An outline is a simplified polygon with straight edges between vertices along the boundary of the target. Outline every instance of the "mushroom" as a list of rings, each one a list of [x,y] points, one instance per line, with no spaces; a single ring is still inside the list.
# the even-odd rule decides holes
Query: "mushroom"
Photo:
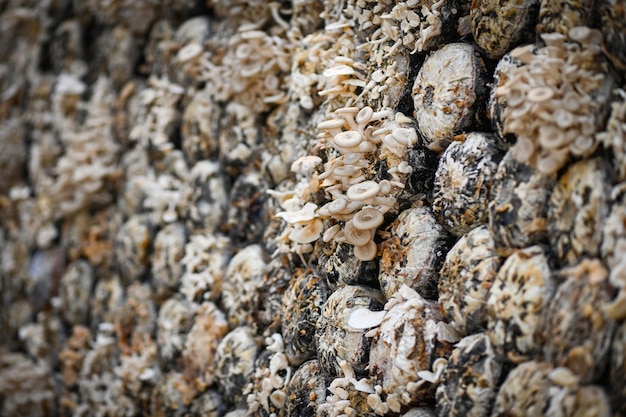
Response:
[[[196,43],[192,43],[180,49],[176,57],[179,62],[185,62],[190,61],[200,56],[202,52],[202,46]]]
[[[393,138],[392,134],[388,134],[382,137],[382,141],[386,148],[388,150],[401,159],[406,153],[405,146],[401,144]]]
[[[350,165],[346,165],[348,166],[339,166],[335,168],[332,172],[332,174],[341,177],[350,177],[360,172],[360,168]]]
[[[606,61],[595,43],[601,36],[599,31],[585,27],[574,27],[569,32],[569,40],[564,34],[541,34],[546,46],[539,48],[531,44],[516,48],[498,64],[499,77],[492,96],[491,112],[496,121],[497,132],[506,143],[508,135],[517,136],[517,141],[513,146],[518,162],[529,164],[545,173],[556,172],[567,163],[571,156],[590,156],[597,146],[596,132],[602,127],[609,106],[610,94],[614,81],[610,73],[606,72]]]
[[[329,119],[318,124],[317,127],[319,129],[328,131],[331,135],[335,135],[341,132],[341,128],[345,125],[345,121],[341,119]]]
[[[367,244],[360,246],[354,246],[354,254],[356,258],[362,261],[369,261],[373,260],[376,256],[377,252],[377,247],[376,243],[371,239]]]
[[[364,208],[355,214],[352,220],[353,225],[356,229],[361,230],[368,230],[375,229],[381,225],[384,220],[384,216],[378,209],[374,208]]]
[[[362,246],[366,244],[371,240],[372,236],[372,231],[368,229],[366,230],[361,230],[356,228],[352,220],[345,223],[344,229],[344,233],[346,241],[351,244],[355,246]]]
[[[356,121],[360,126],[360,124],[364,124],[370,121],[372,117],[373,113],[373,109],[371,108],[372,107],[366,106],[359,111],[356,116]]]
[[[353,75],[355,72],[353,68],[347,65],[343,64],[339,64],[325,70],[322,75],[326,77],[332,77],[344,75]]]
[[[286,211],[277,213],[275,216],[281,218],[291,224],[300,223],[307,223],[311,221],[315,218],[315,210],[317,209],[317,205],[313,203],[308,202],[300,209],[296,211]]]
[[[413,171],[413,169],[410,164],[406,161],[401,161],[397,168],[397,169],[399,173],[404,174],[411,174]]]
[[[359,107],[344,107],[339,109],[335,110],[335,114],[339,115],[344,118],[350,127],[350,128],[354,130],[358,130],[359,128],[354,118],[359,111]]]
[[[326,207],[330,214],[336,214],[340,213],[346,208],[348,204],[348,200],[344,198],[341,198],[334,200],[324,206],[325,207]]]
[[[548,87],[544,86],[545,87],[537,87],[533,88],[528,91],[526,96],[528,100],[538,103],[546,101],[553,97],[554,93],[552,89]]]
[[[349,130],[351,131],[346,131],[336,134],[333,138],[335,145],[340,148],[344,148],[348,149],[353,148],[359,145],[362,141],[363,137],[358,131],[354,130]]]
[[[322,160],[320,157],[312,155],[308,155],[301,157],[292,163],[291,167],[291,171],[295,173],[299,173],[308,172],[312,171],[313,167],[317,166],[317,165],[321,164]]]
[[[405,146],[411,146],[416,143],[417,139],[417,134],[415,130],[411,128],[396,127],[392,129],[391,134],[394,140]]]
[[[365,200],[369,198],[373,197],[381,190],[377,182],[371,180],[367,180],[369,181],[364,181],[358,184],[353,185],[348,189],[346,194],[349,199],[357,201]]]
[[[380,192],[383,194],[388,194],[390,191],[391,193],[392,186],[391,182],[388,180],[383,180],[379,182]]]
[[[332,240],[339,232],[341,230],[341,226],[339,224],[335,224],[329,228],[325,231],[322,237],[323,242],[328,242]]]
[[[318,239],[321,235],[323,230],[323,222],[319,219],[315,219],[303,228],[293,230],[289,235],[289,239],[294,242],[300,244],[306,244],[311,243]]]

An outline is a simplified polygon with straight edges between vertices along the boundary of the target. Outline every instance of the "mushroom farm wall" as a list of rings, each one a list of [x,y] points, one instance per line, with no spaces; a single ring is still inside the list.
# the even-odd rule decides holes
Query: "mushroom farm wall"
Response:
[[[0,0],[0,416],[328,416],[626,416],[626,8],[622,0],[381,0],[171,0]]]

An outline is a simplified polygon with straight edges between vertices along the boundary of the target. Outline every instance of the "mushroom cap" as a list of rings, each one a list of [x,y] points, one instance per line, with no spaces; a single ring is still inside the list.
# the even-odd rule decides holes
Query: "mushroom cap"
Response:
[[[532,88],[527,92],[527,96],[528,100],[538,103],[543,102],[548,100],[554,96],[554,89],[544,86],[542,87],[538,87]]]
[[[376,256],[377,252],[377,247],[376,243],[371,239],[367,244],[360,246],[354,246],[354,254],[356,258],[362,261],[369,261],[373,260]]]
[[[387,194],[391,191],[392,187],[392,185],[389,180],[383,180],[379,182],[380,192],[383,194]]]
[[[361,230],[369,230],[374,229],[380,226],[384,222],[384,217],[382,213],[376,208],[371,207],[369,208],[365,208],[356,213],[353,218],[352,221],[355,228]]]
[[[586,26],[577,26],[571,28],[568,33],[568,35],[571,39],[576,41],[582,44],[590,44],[601,45],[603,41],[602,33],[596,29],[592,29]]]
[[[401,161],[397,168],[399,173],[406,174],[411,174],[413,171],[413,167],[406,161]]]
[[[352,220],[345,223],[344,230],[344,235],[347,242],[355,246],[362,246],[366,244],[371,240],[372,236],[372,230],[361,230],[356,228]]]
[[[322,163],[322,159],[320,157],[312,155],[307,155],[299,158],[291,164],[291,172],[298,172],[309,171],[314,167]]]
[[[350,130],[351,131],[346,131],[336,134],[333,138],[334,143],[339,147],[344,148],[352,148],[359,145],[363,139],[362,135],[358,131]]]
[[[349,152],[351,153],[347,153],[343,156],[343,160],[344,164],[348,165],[352,165],[363,159],[363,156],[359,153]]]
[[[346,165],[344,166],[339,166],[334,168],[332,172],[332,174],[340,177],[349,177],[354,176],[354,175],[359,173],[360,169],[360,168],[350,165]]]
[[[277,213],[276,217],[280,218],[286,221],[291,224],[300,223],[305,223],[309,222],[315,218],[315,210],[317,209],[317,205],[313,203],[308,202],[300,209],[296,211],[286,211]]]
[[[354,106],[349,106],[351,107],[345,107],[335,110],[335,113],[339,115],[346,114],[356,114],[359,112],[359,108]]]
[[[348,204],[348,200],[344,198],[340,198],[332,201],[326,205],[325,206],[328,210],[330,214],[337,214],[341,212],[346,208]]]
[[[414,144],[417,140],[417,134],[415,130],[416,129],[408,128],[397,127],[392,129],[391,134],[394,139],[401,144],[406,146],[410,146]]]
[[[324,242],[328,242],[334,238],[339,232],[341,230],[341,226],[339,224],[335,224],[327,229],[324,233],[322,237],[322,238]]]
[[[533,57],[532,51],[536,47],[532,44],[528,44],[523,46],[517,47],[510,51],[509,55],[523,62],[529,61],[528,60]],[[564,39],[562,35],[555,37],[559,39]],[[550,40],[555,39],[552,37],[550,37]],[[543,37],[546,35],[542,35],[542,39]]]
[[[341,75],[353,75],[355,72],[353,68],[351,66],[343,64],[339,64],[327,69],[323,72],[323,76],[328,77],[336,76]]]
[[[374,130],[371,135],[374,137],[383,136],[388,134],[391,133],[392,129],[389,127],[381,127],[381,128]]]
[[[304,227],[299,229],[294,230],[290,233],[289,238],[292,241],[300,244],[304,244],[311,243],[318,239],[321,235],[323,230],[323,223],[320,219],[316,219]]]
[[[346,192],[348,199],[355,201],[360,201],[368,199],[375,196],[380,190],[380,186],[375,181],[369,180],[356,184],[352,185]]]
[[[192,43],[187,45],[179,50],[176,57],[179,62],[185,62],[193,59],[197,57],[201,54],[203,49],[201,45],[196,43]]]
[[[393,138],[392,134],[388,134],[383,137],[382,141],[388,151],[392,152],[395,155],[400,158],[404,157],[406,153],[406,147]]]
[[[372,117],[373,113],[373,109],[371,107],[367,106],[361,109],[357,114],[355,119],[358,124],[366,123],[370,121]]]
[[[318,129],[329,129],[338,128],[342,127],[345,123],[346,122],[342,119],[330,119],[319,123],[317,126]]]

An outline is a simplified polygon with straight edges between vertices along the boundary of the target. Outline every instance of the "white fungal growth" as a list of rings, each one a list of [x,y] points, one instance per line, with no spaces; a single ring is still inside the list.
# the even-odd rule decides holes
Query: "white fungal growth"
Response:
[[[303,207],[296,211],[287,211],[276,214],[276,218],[277,217],[281,218],[291,224],[302,223],[307,223],[315,219],[316,215],[315,214],[316,205],[312,203],[306,203]]]
[[[318,412],[325,416],[332,417],[356,417],[368,411],[367,406],[364,400],[366,395],[376,393],[371,381],[367,378],[357,380],[354,371],[347,362],[342,360],[339,364],[344,375],[334,379],[329,386],[328,390],[331,394],[326,397],[326,402],[322,404],[318,407]],[[355,403],[365,406],[364,409],[355,409]]]
[[[417,143],[418,137],[412,119],[388,109],[375,112],[371,107],[344,107],[335,111],[334,116],[318,124],[318,129],[323,131],[319,136],[319,145],[334,149],[339,155],[331,153],[330,158],[323,165],[323,171],[318,174],[310,171],[321,166],[321,158],[311,155],[300,158],[292,165],[292,171],[304,176],[300,184],[306,183],[310,186],[300,185],[291,198],[285,199],[282,205],[285,210],[275,215],[284,220],[289,224],[282,236],[287,239],[283,247],[302,252],[304,245],[310,245],[320,237],[326,242],[333,240],[346,242],[354,246],[354,256],[363,261],[374,260],[378,253],[378,248],[374,240],[377,228],[383,224],[385,214],[395,206],[397,196],[404,187],[404,180],[414,171],[406,159],[407,149]],[[369,154],[393,155],[386,158],[390,164],[388,171],[392,180],[374,180],[369,172]],[[320,207],[308,200],[310,193],[322,189],[332,199]],[[350,73],[343,63],[326,72],[335,76]],[[344,224],[342,234],[337,223],[331,225],[329,231],[324,232],[323,219],[333,219]],[[315,182],[315,190],[310,187]],[[305,249],[310,252],[312,246]],[[349,62],[344,59],[339,62]]]
[[[68,100],[75,101],[77,106],[81,95],[85,90],[85,85],[73,76],[60,76],[53,95],[54,106],[59,114],[55,116],[63,122],[64,126],[59,134],[65,153],[59,158],[55,168],[56,177],[50,185],[38,191],[49,200],[52,207],[51,215],[57,219],[71,215],[81,210],[94,208],[112,201],[112,196],[106,184],[117,176],[115,162],[120,148],[114,137],[112,126],[113,115],[111,109],[113,101],[112,88],[109,79],[102,76],[94,83],[91,100],[88,104],[88,110],[85,121],[80,127],[63,116]],[[51,231],[54,236],[55,231]]]
[[[383,319],[386,314],[386,311],[372,311],[368,309],[364,308],[356,309],[352,312],[348,321],[348,325],[354,328],[359,329],[365,329],[377,327],[381,323]]]
[[[248,107],[253,113],[257,114],[268,110],[273,105],[286,101],[286,93],[283,80],[291,65],[291,44],[279,36],[272,36],[262,31],[256,30],[242,30],[231,38],[221,65],[217,66],[207,61],[204,69],[206,82],[212,85],[216,92],[216,97],[219,101],[232,102]]]
[[[281,335],[276,333],[266,338],[265,342],[267,351],[273,352],[269,360],[269,366],[257,367],[254,376],[254,382],[249,384],[245,390],[248,392],[247,400],[249,415],[254,415],[262,407],[268,415],[276,415],[277,411],[285,408],[287,400],[287,396],[286,389],[292,375],[292,370],[289,364],[285,351],[284,343]]]
[[[189,301],[211,299],[216,299],[220,291],[225,268],[230,257],[230,252],[228,249],[229,240],[224,237],[212,235],[196,234],[190,236],[189,242],[185,245],[184,256],[181,261],[184,271],[180,280],[181,284],[180,291]]]
[[[495,97],[506,102],[502,113],[504,134],[513,134],[518,137],[513,149],[517,160],[530,165],[547,174],[556,172],[567,163],[570,157],[588,156],[596,149],[598,141],[595,134],[604,124],[611,92],[615,82],[607,71],[607,63],[600,51],[601,37],[600,32],[586,27],[573,27],[568,36],[555,33],[542,35],[546,47],[536,48],[528,45],[514,49],[509,54],[521,62],[520,66],[511,67],[506,79],[495,89]]]
[[[373,34],[372,38],[384,39],[393,42],[392,46],[388,48],[387,54],[391,54],[402,45],[409,49],[412,53],[425,51],[433,48],[441,38],[443,23],[441,19],[441,9],[445,2],[444,0],[436,0],[434,1],[402,1],[394,2],[393,8],[387,13],[381,15],[378,21],[379,27]]]
[[[365,86],[364,76],[360,73],[364,68],[362,64],[354,61],[348,57],[338,56],[329,63],[330,67],[323,71],[321,79],[322,82],[321,89],[318,94],[323,97],[328,97],[329,100],[334,100],[343,97],[356,97],[356,92],[357,88]]]
[[[383,415],[386,409],[398,413],[420,400],[433,395],[434,385],[439,381],[447,363],[444,358],[452,347],[439,338],[437,322],[442,321],[437,306],[433,303],[424,299],[416,292],[404,284],[391,298],[385,306],[385,314],[373,338],[370,356],[370,372],[374,382],[382,391],[378,391],[368,397],[368,403],[375,413]],[[383,400],[380,392],[387,394]]]

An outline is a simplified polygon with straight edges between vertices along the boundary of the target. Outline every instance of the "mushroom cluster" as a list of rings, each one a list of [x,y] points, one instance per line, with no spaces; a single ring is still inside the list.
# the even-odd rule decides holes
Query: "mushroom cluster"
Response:
[[[375,392],[368,377],[356,380],[356,375],[354,371],[346,361],[340,361],[339,364],[342,370],[343,375],[333,379],[328,386],[327,391],[331,393],[325,399],[318,407],[318,411],[324,416],[333,417],[355,417],[359,416],[370,417],[375,417],[368,400],[368,395]]]
[[[84,208],[107,204],[113,199],[108,184],[120,173],[115,170],[114,164],[120,149],[114,138],[110,123],[112,117],[108,108],[113,100],[110,90],[110,82],[105,76],[96,82],[85,122],[79,126],[68,120],[61,138],[66,153],[59,159],[54,171],[56,177],[53,183],[41,190],[52,203],[52,211],[55,218],[71,215]],[[54,97],[63,102],[72,97],[76,90],[72,89],[82,84],[59,81]]]
[[[291,65],[290,58],[290,45],[282,37],[272,36],[263,31],[257,30],[245,30],[236,34],[229,40],[225,55],[220,65],[213,67],[215,73],[209,70],[210,78],[209,82],[213,83],[216,90],[216,97],[219,101],[239,103],[252,109],[256,114],[268,110],[270,105],[283,101],[285,96],[283,75],[288,72]]]
[[[460,10],[455,9],[454,1],[437,0],[433,1],[423,1],[397,2],[389,12],[380,16],[381,22],[381,30],[384,38],[394,39],[396,47],[402,45],[411,49],[411,53],[420,52],[434,48],[441,39],[445,22],[447,27],[454,27],[453,23],[449,22]]]
[[[312,33],[299,40],[294,47],[292,64],[290,76],[285,80],[288,85],[290,99],[298,102],[303,109],[312,110],[324,99],[328,104],[329,111],[345,106],[348,101],[353,102],[357,95],[357,90],[365,85],[364,80],[364,63],[357,56],[354,31],[348,28],[337,28],[323,33],[317,32]]]
[[[172,82],[166,78],[162,78],[152,77],[148,82],[149,87],[140,92],[140,99],[142,104],[141,109],[136,116],[136,120],[128,138],[145,146],[152,146],[163,151],[168,151],[172,149],[174,145],[168,140],[172,132],[178,124],[179,118],[177,107],[185,90],[179,85]]]
[[[286,388],[292,376],[292,371],[288,361],[282,336],[276,333],[265,340],[267,354],[258,358],[256,362],[261,362],[261,366],[256,366],[254,377],[252,382],[248,384],[244,391],[249,391],[246,401],[249,407],[249,414],[260,413],[265,412],[271,415],[276,415],[276,412],[285,408],[287,397]]]
[[[384,215],[395,206],[399,192],[404,188],[405,177],[414,170],[405,159],[407,149],[417,143],[418,136],[411,120],[402,114],[387,109],[376,111],[367,106],[360,109],[356,107],[346,107],[336,110],[333,117],[318,124],[318,128],[323,131],[318,137],[320,145],[327,148],[330,156],[323,166],[324,170],[321,174],[313,174],[310,183],[304,190],[308,193],[323,190],[331,200],[320,207],[312,202],[308,202],[296,210],[280,212],[276,215],[285,220],[292,226],[288,236],[294,244],[309,245],[322,236],[324,241],[346,242],[354,247],[354,254],[359,260],[368,261],[374,259],[377,253],[377,246],[374,240],[377,228],[384,222]],[[389,155],[388,161],[395,161],[386,169],[390,179],[377,180],[373,178],[372,168],[366,156],[377,152]],[[300,170],[308,163],[321,164],[322,158],[306,156],[294,162],[293,169]],[[323,219],[333,219],[334,223],[324,231]],[[313,250],[310,245],[303,253]]]
[[[324,16],[336,20],[336,25],[345,24],[351,20],[356,23],[355,28],[360,36],[371,39],[372,43],[384,49],[384,53],[391,55],[400,47],[404,47],[413,53],[434,49],[451,33],[455,31],[458,18],[463,14],[463,8],[457,0],[420,0],[398,1],[375,1],[371,0],[361,1],[347,1],[343,11],[332,10],[328,4]],[[390,44],[385,45],[388,40]]]
[[[541,35],[546,46],[538,48],[532,44],[514,49],[509,53],[523,64],[510,68],[510,72],[503,77],[495,92],[496,99],[502,97],[506,104],[502,114],[505,134],[511,133],[517,136],[514,152],[518,162],[528,162],[543,173],[554,173],[565,165],[571,157],[589,156],[597,146],[595,134],[605,121],[614,81],[606,70],[607,64],[601,53],[602,36],[600,32],[583,26],[571,28],[567,36],[555,33]]]
[[[331,99],[339,97],[344,97],[348,99],[356,96],[356,92],[357,88],[366,86],[363,80],[363,75],[359,73],[365,68],[362,63],[356,62],[352,59],[347,57],[339,56],[334,59],[330,62],[331,66],[325,70],[322,74],[323,89],[318,93],[321,97],[327,96]]]

